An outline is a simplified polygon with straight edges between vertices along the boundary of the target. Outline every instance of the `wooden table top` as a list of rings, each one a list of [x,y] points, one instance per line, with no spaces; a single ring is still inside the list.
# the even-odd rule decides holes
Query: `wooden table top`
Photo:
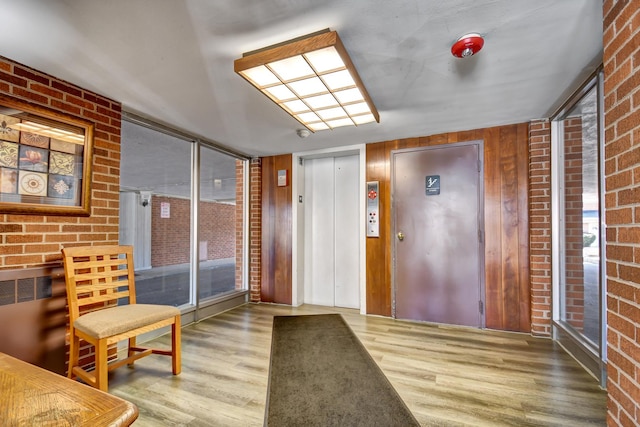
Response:
[[[0,426],[22,426],[45,425],[49,427],[58,426],[129,426],[138,416],[138,410],[135,405],[120,398],[22,361],[0,352]]]

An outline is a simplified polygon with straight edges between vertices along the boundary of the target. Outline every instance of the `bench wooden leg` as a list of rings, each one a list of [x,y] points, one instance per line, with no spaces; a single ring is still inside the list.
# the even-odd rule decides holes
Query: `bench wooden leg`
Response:
[[[175,322],[171,325],[172,333],[172,373],[176,375],[180,374],[181,370],[181,322],[180,315],[175,317]]]
[[[73,379],[75,376],[73,372],[73,367],[78,366],[79,360],[79,338],[75,334],[74,330],[72,329],[70,330],[69,345],[69,353],[68,370],[67,377]]]
[[[107,351],[108,347],[106,341],[107,340],[99,340],[95,347],[95,368],[94,372],[96,381],[96,388],[106,392],[108,391],[108,369],[107,360],[108,356]]]
[[[130,358],[137,353],[134,349],[137,346],[136,337],[133,337],[128,339],[128,358]],[[134,366],[135,359],[132,359],[130,363],[126,364],[130,367]]]

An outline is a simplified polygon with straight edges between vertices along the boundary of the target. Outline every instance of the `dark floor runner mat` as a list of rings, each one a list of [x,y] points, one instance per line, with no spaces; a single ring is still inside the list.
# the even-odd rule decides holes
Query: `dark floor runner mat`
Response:
[[[265,424],[271,427],[298,426],[418,426],[419,424],[364,347],[339,314],[323,315],[283,316],[274,317]]]

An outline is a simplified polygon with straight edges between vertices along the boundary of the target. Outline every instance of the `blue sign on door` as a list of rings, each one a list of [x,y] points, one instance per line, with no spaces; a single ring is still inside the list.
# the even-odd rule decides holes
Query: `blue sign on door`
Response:
[[[425,193],[427,196],[436,195],[440,194],[440,175],[429,175],[431,176],[426,176],[425,181]]]

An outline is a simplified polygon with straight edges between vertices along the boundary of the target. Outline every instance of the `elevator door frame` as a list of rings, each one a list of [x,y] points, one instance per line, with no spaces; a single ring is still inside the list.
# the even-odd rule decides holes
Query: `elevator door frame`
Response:
[[[391,193],[390,197],[391,209],[391,233],[390,238],[394,244],[391,245],[392,257],[392,268],[391,301],[392,317],[396,319],[396,268],[397,258],[396,254],[397,242],[396,236],[397,232],[395,207],[393,190],[394,186],[395,173],[393,160],[395,154],[427,151],[431,150],[452,148],[471,145],[476,145],[478,150],[479,169],[478,192],[478,210],[477,215],[479,236],[478,247],[478,267],[479,297],[482,308],[480,315],[480,328],[486,328],[486,303],[485,270],[484,266],[485,258],[485,240],[484,217],[484,141],[480,140],[413,148],[394,150],[390,151],[390,183]]]
[[[304,190],[304,160],[326,157],[339,157],[349,155],[358,155],[359,169],[359,175],[358,179],[359,185],[358,225],[360,230],[359,243],[359,281],[360,305],[359,310],[360,314],[366,314],[366,235],[364,231],[366,227],[365,209],[366,193],[366,145],[358,144],[336,148],[293,153],[292,158],[292,242],[292,306],[302,305],[304,300],[304,204],[305,197]],[[299,196],[302,196],[302,202],[300,202]]]

